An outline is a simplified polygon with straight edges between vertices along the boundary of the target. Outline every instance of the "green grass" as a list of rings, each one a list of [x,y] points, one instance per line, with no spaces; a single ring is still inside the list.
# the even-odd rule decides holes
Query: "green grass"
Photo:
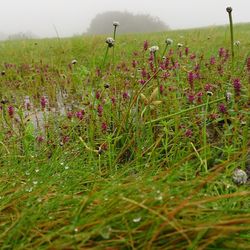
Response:
[[[170,31],[166,33],[119,35],[119,27],[116,39],[114,65],[112,50],[108,50],[108,56],[104,66],[103,59],[106,49],[105,36],[1,42],[0,46],[0,71],[6,72],[0,76],[0,98],[2,102],[0,112],[0,249],[198,249],[248,249],[250,244],[250,201],[249,183],[237,186],[232,180],[232,173],[237,167],[245,170],[249,165],[249,72],[245,64],[250,52],[250,24],[234,25],[234,37],[241,42],[235,49],[234,66],[229,57],[224,60],[217,55],[220,48],[230,49],[229,27],[214,27],[202,29]],[[169,60],[169,68],[157,71],[167,36],[175,41],[165,52]],[[160,49],[150,68],[148,51],[143,52],[143,43],[146,39],[151,46],[158,45]],[[188,82],[187,76],[198,64],[200,77],[194,80],[193,87]],[[62,102],[73,116],[71,120],[59,112]],[[144,67],[151,77],[145,79],[145,85],[138,84]],[[239,95],[235,92],[233,83],[236,78],[242,83]],[[25,109],[24,96],[29,96],[32,104],[30,110]],[[204,88],[209,83],[212,87],[213,96],[208,97]],[[48,100],[45,109],[41,108],[40,101],[42,96],[47,96]],[[232,93],[232,98],[228,103],[225,99],[226,90]],[[218,105],[224,103],[227,113],[220,113]],[[78,119],[74,114],[84,109],[83,119]],[[14,118],[9,115],[9,107],[14,107]],[[133,59],[137,61],[136,68],[131,67]],[[188,100],[188,95],[194,95],[194,102]],[[210,57],[215,57],[215,64],[210,64]],[[185,47],[189,47],[189,55],[185,56]],[[96,74],[97,68],[102,71],[101,77]],[[177,48],[177,43],[183,43],[183,48]],[[71,65],[72,59],[77,59],[77,64]],[[61,92],[68,94],[58,99]],[[174,53],[168,56],[170,48]],[[170,73],[164,79],[163,73]],[[109,82],[110,88],[103,88]],[[203,93],[199,100],[197,93]],[[197,57],[189,59],[193,53]]]

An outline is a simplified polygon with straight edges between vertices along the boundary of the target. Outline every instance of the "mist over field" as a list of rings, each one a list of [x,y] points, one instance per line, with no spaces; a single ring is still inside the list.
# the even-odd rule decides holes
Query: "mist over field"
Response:
[[[173,1],[167,0],[158,0],[152,1],[148,0],[142,1],[131,1],[133,0],[122,1],[106,0],[108,1],[88,0],[55,0],[51,1],[47,0],[10,0],[8,1],[1,1],[0,18],[0,39],[6,39],[9,35],[14,36],[17,34],[32,34],[36,37],[54,37],[58,35],[62,37],[72,36],[77,34],[81,34],[87,31],[93,19],[99,14],[108,11],[127,11],[135,14],[143,14],[158,18],[172,29],[179,29],[215,25],[226,24],[228,20],[226,15],[221,15],[225,10],[226,6],[232,5],[234,9],[233,15],[236,23],[243,22],[250,22],[249,12],[250,2],[246,0],[213,0],[209,1],[201,0],[192,0],[188,1],[182,0]],[[125,23],[120,24],[125,26]]]

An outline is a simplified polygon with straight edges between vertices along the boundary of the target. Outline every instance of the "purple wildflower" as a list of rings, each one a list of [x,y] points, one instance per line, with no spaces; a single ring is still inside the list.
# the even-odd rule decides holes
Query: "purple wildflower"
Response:
[[[98,105],[97,112],[98,112],[98,116],[101,117],[102,117],[103,113],[103,106],[102,105]]]
[[[149,47],[149,44],[147,40],[145,40],[143,46],[144,51],[147,51]]]
[[[126,92],[124,92],[123,95],[123,99],[125,100],[129,98],[129,94]]]
[[[240,79],[236,78],[238,79],[234,79],[233,84],[234,89],[236,96],[239,96],[241,91],[241,84]]]
[[[45,109],[47,102],[47,100],[45,96],[42,96],[40,102],[42,109]]]
[[[191,129],[187,129],[185,132],[185,136],[189,138],[192,137],[193,133]]]
[[[213,55],[210,59],[210,65],[214,65],[216,62],[215,57]]]
[[[11,119],[12,118],[14,117],[14,107],[13,106],[9,106],[8,109],[8,113]]]
[[[194,84],[192,83],[194,83],[195,75],[193,72],[189,72],[188,75],[188,81],[191,88],[192,90],[194,88]]]
[[[79,111],[76,112],[76,117],[80,120],[82,120],[85,113],[85,111],[83,110]]]
[[[36,139],[37,142],[40,143],[44,141],[44,137],[42,136],[37,136]]]
[[[193,103],[195,99],[195,96],[192,94],[188,94],[188,101],[191,103]]]
[[[227,113],[227,109],[225,105],[226,104],[220,103],[222,104],[219,104],[218,108],[220,113],[225,114]]]
[[[68,119],[72,119],[73,115],[73,113],[71,112],[67,112],[67,117]]]
[[[102,131],[103,133],[107,132],[107,128],[108,129],[107,123],[103,122],[101,126]]]

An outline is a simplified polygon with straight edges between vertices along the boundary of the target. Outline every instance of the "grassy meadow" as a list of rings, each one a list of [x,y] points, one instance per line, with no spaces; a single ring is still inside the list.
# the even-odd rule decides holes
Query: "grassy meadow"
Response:
[[[234,25],[234,59],[231,52],[229,27],[212,27],[201,29],[170,31],[161,33],[120,35],[118,26],[114,47],[107,48],[106,36],[92,36],[67,38],[0,42],[0,249],[180,249],[250,249],[250,170],[249,131],[250,55],[250,24]],[[242,176],[237,176],[237,169],[243,170]]]

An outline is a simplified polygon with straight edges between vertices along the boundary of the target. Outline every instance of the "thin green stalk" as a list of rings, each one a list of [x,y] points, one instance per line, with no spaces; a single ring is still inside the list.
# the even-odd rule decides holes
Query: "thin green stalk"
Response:
[[[103,61],[102,65],[102,69],[104,67],[106,60],[108,54],[109,46],[107,46],[106,50]]]
[[[114,42],[116,38],[116,33],[117,27],[115,24],[114,29],[113,36]],[[115,44],[113,47],[113,65],[114,67],[115,55]]]
[[[232,63],[234,63],[234,39],[233,24],[232,13],[232,9],[231,7],[227,7],[227,9],[226,9],[229,15],[230,28],[231,42],[231,47],[232,59]]]
[[[208,171],[207,162],[207,134],[206,130],[207,124],[206,126],[207,117],[209,102],[209,97],[208,95],[206,104],[205,108],[203,129],[203,140],[204,152],[204,156],[205,158],[203,162],[204,162],[204,169],[206,173]]]
[[[203,107],[207,105],[207,103],[203,104],[201,104],[184,110],[162,117],[146,122],[145,125],[146,125],[158,122],[164,120],[174,117],[181,114],[186,113],[193,110]],[[225,100],[225,97],[218,99],[210,102],[208,103],[209,105],[215,103],[221,102],[221,101]]]
[[[162,58],[163,58],[166,52],[168,45],[166,42],[164,50],[162,54]]]

